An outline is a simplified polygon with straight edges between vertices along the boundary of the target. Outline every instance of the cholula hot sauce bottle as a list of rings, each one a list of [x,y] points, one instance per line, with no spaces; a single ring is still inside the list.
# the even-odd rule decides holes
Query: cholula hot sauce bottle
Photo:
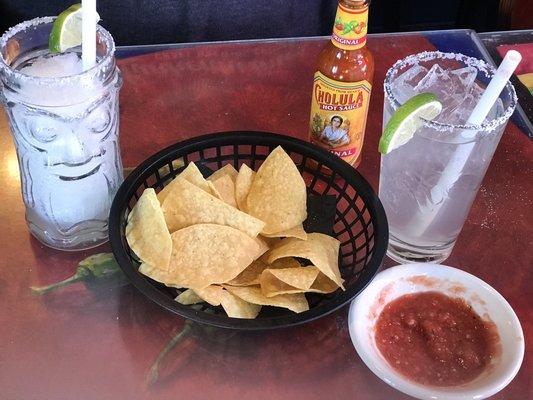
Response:
[[[309,140],[327,149],[355,167],[360,164],[366,121],[369,105],[374,67],[374,63],[372,55],[366,46],[369,0],[340,0],[338,6],[331,39],[319,55],[313,86],[310,120]]]

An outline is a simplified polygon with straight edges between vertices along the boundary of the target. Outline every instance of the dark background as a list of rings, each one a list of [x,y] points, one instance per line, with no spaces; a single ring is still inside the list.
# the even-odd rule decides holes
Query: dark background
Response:
[[[101,24],[112,33],[118,45],[165,43],[286,37],[330,35],[338,0],[98,0],[98,10],[102,18]],[[372,0],[371,5],[369,28],[370,33],[457,28],[470,28],[479,32],[523,28],[533,28],[533,0]],[[77,0],[0,0],[0,33],[19,22],[39,16],[56,15]]]

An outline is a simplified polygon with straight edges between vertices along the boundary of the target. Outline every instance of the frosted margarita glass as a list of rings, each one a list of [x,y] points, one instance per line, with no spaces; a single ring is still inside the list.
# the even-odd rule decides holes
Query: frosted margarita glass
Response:
[[[483,124],[469,126],[466,122],[495,69],[481,60],[455,53],[426,52],[410,56],[397,62],[387,73],[384,84],[385,95],[383,121],[384,126],[398,107],[416,93],[431,92],[437,96],[443,105],[443,111],[434,121],[425,121],[423,125],[406,144],[381,157],[379,196],[386,211],[389,224],[390,238],[387,254],[396,261],[403,263],[418,261],[441,262],[449,256],[460,232],[509,118],[515,109],[517,101],[515,90],[511,84],[507,84]],[[455,160],[458,153],[465,154],[465,148],[470,155],[453,181],[446,187],[440,187],[438,183],[447,166]]]
[[[55,17],[44,17],[25,22],[10,29],[0,39],[0,77],[2,84],[2,101],[8,116],[11,131],[16,147],[21,175],[22,196],[26,207],[26,219],[31,233],[44,244],[61,250],[78,250],[97,246],[107,240],[108,215],[112,200],[123,178],[118,138],[118,93],[122,83],[121,74],[115,63],[113,38],[105,29],[97,26],[97,66],[82,72],[79,47],[63,55],[51,55],[48,50],[48,37]]]

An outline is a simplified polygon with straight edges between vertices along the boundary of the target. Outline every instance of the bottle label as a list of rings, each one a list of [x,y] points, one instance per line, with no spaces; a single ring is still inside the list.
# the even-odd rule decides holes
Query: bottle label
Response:
[[[347,50],[352,50],[361,48],[366,44],[368,16],[368,5],[363,8],[357,10],[349,9],[339,3],[337,10],[331,41],[336,47]]]
[[[350,164],[354,164],[358,158],[362,148],[371,90],[371,83],[365,80],[356,82],[341,82],[329,78],[317,71],[314,78],[311,108],[309,138],[311,142],[327,149],[332,153],[340,157]]]

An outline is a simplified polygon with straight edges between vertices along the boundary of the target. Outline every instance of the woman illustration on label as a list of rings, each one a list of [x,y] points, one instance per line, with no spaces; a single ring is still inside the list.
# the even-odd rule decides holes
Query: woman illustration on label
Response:
[[[328,145],[332,148],[335,148],[346,145],[350,143],[350,139],[347,131],[341,128],[343,121],[342,117],[336,115],[331,118],[329,125],[325,127],[319,138],[320,141]]]

